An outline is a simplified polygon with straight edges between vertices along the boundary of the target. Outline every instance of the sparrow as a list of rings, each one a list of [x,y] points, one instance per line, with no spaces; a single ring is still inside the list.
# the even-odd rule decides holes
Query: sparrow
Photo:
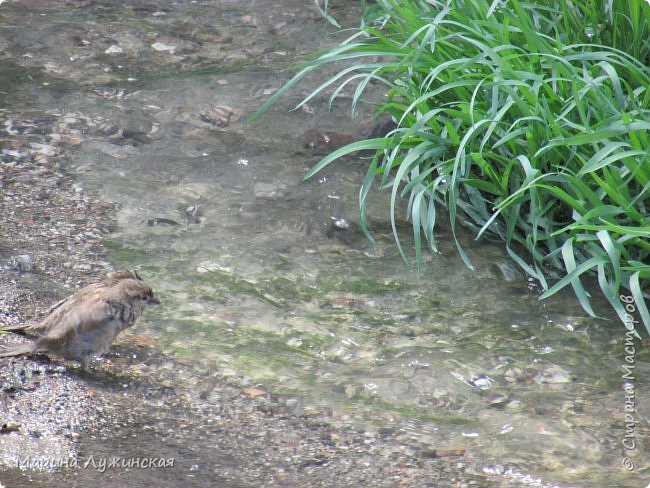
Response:
[[[135,272],[119,271],[109,274],[103,282],[91,284],[55,304],[41,322],[31,325],[15,325],[0,327],[3,331],[20,331],[39,337],[30,343],[13,346],[0,353],[0,357],[6,357],[45,352],[50,352],[67,359],[80,361],[83,370],[87,370],[89,361],[92,356],[100,356],[107,352],[115,338],[121,331],[133,325],[146,306],[160,303],[149,286]]]

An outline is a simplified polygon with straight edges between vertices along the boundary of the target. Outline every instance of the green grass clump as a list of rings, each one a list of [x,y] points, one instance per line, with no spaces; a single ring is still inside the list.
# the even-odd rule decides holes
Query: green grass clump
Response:
[[[586,273],[596,276],[602,292],[622,319],[627,314],[619,295],[631,295],[650,334],[650,316],[643,300],[650,281],[650,219],[648,215],[650,176],[650,5],[645,0],[607,1],[539,0],[528,4],[517,0],[449,0],[445,2],[380,0],[366,11],[360,28],[342,43],[319,54],[261,108],[259,114],[305,75],[327,63],[346,61],[340,71],[320,85],[302,103],[329,87],[336,86],[329,103],[349,87],[353,113],[370,82],[384,84],[386,96],[376,110],[391,115],[397,127],[384,137],[355,142],[328,155],[307,174],[308,178],[341,156],[360,150],[375,150],[360,190],[360,222],[366,233],[366,196],[375,183],[391,191],[390,210],[395,239],[406,260],[395,224],[397,198],[407,198],[418,266],[424,246],[436,252],[435,233],[437,210],[446,209],[452,223],[458,252],[468,267],[472,264],[455,236],[458,222],[475,230],[478,238],[487,233],[502,239],[510,256],[545,288],[544,299],[571,285],[585,311],[596,316],[580,277]],[[551,287],[547,278],[557,280]]]

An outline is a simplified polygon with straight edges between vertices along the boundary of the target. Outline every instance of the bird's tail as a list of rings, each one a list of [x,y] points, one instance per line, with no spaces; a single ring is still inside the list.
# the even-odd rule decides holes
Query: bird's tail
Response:
[[[0,327],[0,331],[15,332],[23,331],[30,326],[26,324],[15,324],[13,325],[1,325]]]
[[[34,349],[34,343],[27,343],[23,344],[15,345],[10,347],[5,350],[0,349],[0,357],[10,357],[33,353]]]

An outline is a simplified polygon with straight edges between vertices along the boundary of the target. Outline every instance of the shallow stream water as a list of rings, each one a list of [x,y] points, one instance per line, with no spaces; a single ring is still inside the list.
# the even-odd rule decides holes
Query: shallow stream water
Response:
[[[469,232],[460,239],[476,270],[466,268],[456,253],[448,228],[443,224],[438,235],[439,255],[426,256],[422,272],[404,263],[392,239],[387,213],[389,196],[375,191],[368,207],[376,242],[373,246],[358,229],[357,193],[367,164],[362,155],[340,161],[306,182],[302,176],[323,155],[304,141],[311,129],[357,138],[372,129],[371,106],[352,119],[349,114],[349,90],[328,114],[326,98],[317,98],[303,110],[289,111],[326,76],[308,79],[251,126],[243,122],[293,74],[287,68],[304,55],[335,42],[331,25],[321,18],[312,3],[297,0],[225,2],[88,2],[81,8],[67,8],[53,2],[11,2],[0,6],[2,29],[14,31],[13,42],[3,47],[4,104],[15,110],[35,110],[57,117],[61,144],[65,147],[80,192],[92,191],[119,204],[118,227],[105,241],[116,268],[137,268],[165,302],[137,326],[140,333],[152,337],[169,354],[225,373],[242,374],[295,399],[296,414],[315,406],[329,408],[340,422],[400,431],[430,449],[464,449],[484,460],[484,471],[518,486],[644,486],[642,469],[648,462],[645,420],[635,428],[636,449],[624,450],[625,423],[624,330],[614,317],[607,321],[589,318],[568,292],[542,303],[536,287],[512,267],[500,242],[475,241]],[[644,420],[649,402],[648,362],[639,358],[635,371],[636,416]],[[356,9],[334,11],[349,26],[359,17]],[[409,250],[408,223],[400,223],[404,247]],[[626,471],[626,456],[636,467]]]

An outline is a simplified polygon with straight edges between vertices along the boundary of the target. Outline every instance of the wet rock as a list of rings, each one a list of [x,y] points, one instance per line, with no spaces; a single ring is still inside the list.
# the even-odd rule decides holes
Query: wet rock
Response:
[[[116,45],[110,45],[104,52],[107,54],[121,54],[125,51],[122,48]]]
[[[161,217],[153,217],[155,218],[148,219],[146,222],[147,225],[151,227],[159,225],[177,226],[181,225],[179,223],[172,219]]]
[[[380,138],[385,137],[398,127],[397,125],[391,116],[382,115],[369,130],[365,130],[361,133],[368,138]]]
[[[492,264],[494,273],[505,281],[508,282],[513,282],[517,280],[522,279],[522,275],[513,264],[509,261],[499,261]]]
[[[280,184],[273,183],[257,182],[253,188],[253,192],[256,198],[277,198],[283,194],[283,188],[280,188]]]
[[[335,237],[343,238],[345,234],[349,233],[352,234],[356,232],[357,234],[360,230],[356,224],[352,224],[344,218],[331,217],[331,222],[327,229],[326,234],[327,238],[337,238]]]
[[[313,150],[316,153],[325,153],[351,143],[355,140],[351,135],[339,133],[331,131],[322,131],[318,129],[309,129],[302,134],[299,139],[303,147]]]
[[[158,52],[168,52],[173,54],[177,50],[177,46],[173,45],[169,45],[161,42],[156,42],[151,45],[151,48]]]
[[[146,135],[151,133],[154,125],[153,120],[149,113],[143,110],[130,110],[124,114],[124,118],[120,123],[122,129],[125,134],[125,137],[133,137],[126,134],[142,134]]]
[[[201,121],[216,129],[225,129],[229,124],[231,119],[236,112],[233,108],[226,105],[215,105],[217,106],[204,107],[199,111],[198,116]]]
[[[11,270],[16,271],[22,273],[28,273],[33,271],[33,264],[31,256],[27,254],[24,254],[16,256],[10,258],[7,263],[7,267]]]
[[[539,383],[554,384],[569,383],[573,381],[572,375],[565,369],[557,365],[549,365],[538,372],[533,378],[536,383],[541,384]]]
[[[196,204],[197,205],[191,205],[185,208],[183,215],[185,219],[188,224],[198,224],[203,222],[204,218],[202,215],[202,210],[200,205]]]

